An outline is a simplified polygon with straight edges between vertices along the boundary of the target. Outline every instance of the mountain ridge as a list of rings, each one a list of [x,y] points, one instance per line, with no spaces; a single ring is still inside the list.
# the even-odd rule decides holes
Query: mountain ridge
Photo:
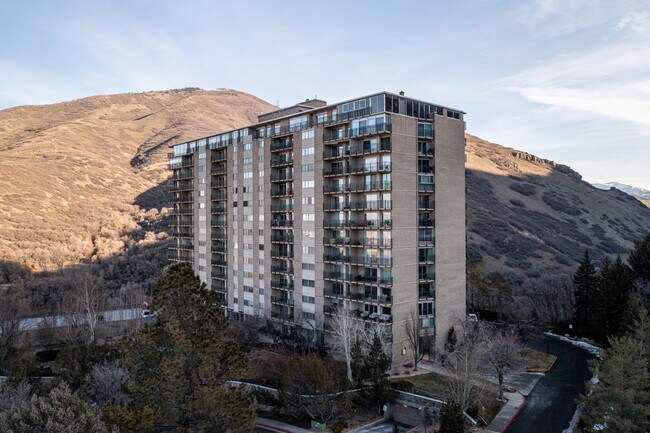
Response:
[[[111,255],[128,254],[134,244],[165,243],[168,236],[164,228],[152,228],[169,214],[167,179],[167,144],[196,138],[255,123],[258,115],[278,108],[252,95],[230,89],[210,90],[188,88],[166,91],[93,96],[51,105],[14,107],[0,111],[0,220],[4,229],[0,244],[0,258],[24,263],[37,270],[100,259]],[[596,258],[625,252],[635,240],[650,230],[650,210],[624,192],[598,190],[582,180],[580,175],[568,166],[467,134],[468,258],[481,264],[486,272],[500,271],[515,282],[553,272],[568,272],[585,248],[591,248]]]

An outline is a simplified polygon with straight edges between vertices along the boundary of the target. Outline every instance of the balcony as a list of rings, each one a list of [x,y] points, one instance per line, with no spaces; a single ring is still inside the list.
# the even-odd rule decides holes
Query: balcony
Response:
[[[272,159],[270,163],[271,167],[276,167],[292,165],[294,161],[293,157],[279,157],[281,158],[276,158]]]
[[[219,151],[221,152],[212,152],[211,158],[211,162],[215,162],[226,161],[227,159],[227,152],[223,151]]]
[[[423,227],[433,227],[434,225],[434,220],[432,219],[424,219],[422,218],[418,220],[418,226]]]
[[[175,215],[175,217],[174,224],[178,226],[192,226],[194,225],[192,217],[183,216],[177,215]]]
[[[288,305],[293,306],[295,302],[295,299],[291,298],[275,296],[271,296],[271,301],[273,304],[284,305]]]
[[[370,267],[388,267],[392,266],[392,258],[388,257],[389,258],[383,257],[361,257],[351,261],[351,264],[355,266]]]
[[[432,145],[431,146],[427,146],[419,145],[418,148],[418,155],[421,156],[427,156],[431,157],[434,156],[434,149]]]
[[[293,181],[293,173],[278,173],[276,174],[272,174],[270,178],[271,182],[286,182]]]
[[[272,265],[271,268],[271,272],[273,273],[284,274],[288,274],[292,275],[294,273],[294,269],[293,266],[286,266]]]
[[[219,191],[215,193],[214,193],[211,195],[212,201],[222,201],[227,200],[227,192],[225,191]]]
[[[218,268],[220,269],[214,270],[211,273],[211,277],[214,279],[220,279],[224,280],[227,279],[227,273],[224,269]]]
[[[189,180],[193,179],[193,174],[190,170],[190,172],[183,173],[179,171],[169,178],[170,180],[174,181],[185,180]]]
[[[225,204],[224,203],[220,203],[215,205],[214,204],[211,208],[211,211],[213,214],[218,213],[225,213],[227,212],[227,208]]]
[[[292,149],[294,144],[293,139],[284,139],[286,140],[274,141],[271,145],[271,151],[276,152],[274,151],[279,151],[287,149]]]
[[[378,164],[365,164],[360,166],[356,166],[350,167],[350,174],[360,174],[378,172],[385,172],[390,171],[392,167],[392,163],[380,163]]]
[[[227,167],[225,166],[219,166],[215,167],[212,167],[211,172],[212,175],[217,176],[222,176],[226,174],[227,174]]]
[[[418,277],[419,280],[422,281],[434,281],[435,279],[435,274],[432,272],[419,272]]]
[[[227,186],[227,182],[223,179],[219,179],[212,182],[211,183],[211,187],[214,188],[226,188]]]
[[[273,281],[272,279],[271,284],[272,289],[285,290],[293,290],[294,288],[294,283],[289,281]]]
[[[292,321],[294,320],[294,316],[292,312],[272,311],[271,312],[271,317],[272,319],[281,320]]]
[[[189,230],[177,230],[179,231],[175,231],[173,235],[178,238],[193,238],[193,231]]]
[[[292,188],[279,188],[271,190],[271,196],[274,197],[292,196],[294,192]]]
[[[171,203],[177,204],[175,203],[192,203],[193,201],[193,196],[189,194],[179,197],[173,197],[172,196]]]
[[[378,219],[370,220],[365,219],[360,221],[352,220],[335,220],[329,221],[325,220],[323,223],[324,228],[335,229],[343,228],[360,229],[390,229],[392,226],[392,220],[385,220],[383,221]]]
[[[193,191],[194,187],[194,185],[193,181],[176,181],[170,188],[172,192],[187,191]]]
[[[351,261],[351,256],[349,255],[333,254],[324,254],[322,259],[326,262],[343,263],[350,263]]]
[[[284,227],[289,228],[293,227],[294,220],[290,219],[274,219],[272,220],[271,221],[271,226],[274,227]]]
[[[228,239],[227,233],[224,231],[213,231],[211,235],[212,240],[224,240],[224,241]]]
[[[326,159],[332,159],[343,158],[347,156],[350,154],[349,150],[340,148],[335,148],[337,149],[328,149],[324,150],[323,154],[323,158]]]
[[[228,223],[228,220],[225,218],[214,218],[211,223],[212,227],[227,227]]]
[[[272,258],[283,259],[291,259],[294,257],[294,253],[292,251],[280,250],[272,251],[274,250],[271,251],[271,256]]]
[[[294,239],[293,235],[276,234],[272,234],[271,241],[277,243],[293,243]]]
[[[288,212],[292,212],[293,210],[293,204],[291,203],[283,203],[281,204],[277,204],[271,205],[271,212],[283,212],[281,213]]]
[[[354,146],[350,147],[349,151],[349,155],[353,156],[356,155],[367,154],[381,152],[387,152],[391,151],[392,146],[390,141],[383,141],[378,144],[365,144],[361,146]]]
[[[323,175],[326,176],[337,176],[349,174],[348,168],[344,167],[331,167],[331,168],[323,170]]]
[[[213,255],[213,257],[211,263],[214,266],[222,266],[224,267],[228,265],[228,263],[224,255],[218,254],[220,255]]]

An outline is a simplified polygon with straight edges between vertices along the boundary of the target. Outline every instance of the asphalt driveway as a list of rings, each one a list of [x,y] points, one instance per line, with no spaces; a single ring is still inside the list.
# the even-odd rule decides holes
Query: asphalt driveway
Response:
[[[592,357],[589,353],[575,346],[550,338],[548,344],[549,352],[556,355],[558,359],[553,368],[543,376],[528,397],[525,406],[505,431],[505,433],[560,433],[569,426],[570,421],[576,409],[576,398],[585,390],[584,383],[592,376],[588,369],[587,360]],[[539,340],[530,341],[527,346],[542,351],[546,351],[547,347],[546,337],[541,336]]]

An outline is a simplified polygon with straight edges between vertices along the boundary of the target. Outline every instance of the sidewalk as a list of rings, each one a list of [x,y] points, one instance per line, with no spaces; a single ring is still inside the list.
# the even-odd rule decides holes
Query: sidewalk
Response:
[[[525,397],[520,392],[512,392],[514,393],[505,392],[504,397],[508,399],[508,401],[494,419],[487,427],[484,433],[500,433],[504,431],[523,407],[526,401]]]
[[[282,433],[309,433],[311,430],[306,430],[292,425],[277,421],[269,419],[264,418],[256,417],[255,421],[256,427],[262,428],[270,431]]]

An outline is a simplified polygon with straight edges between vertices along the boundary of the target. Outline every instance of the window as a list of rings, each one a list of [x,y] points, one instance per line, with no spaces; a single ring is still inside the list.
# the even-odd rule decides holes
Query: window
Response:
[[[420,316],[434,315],[434,309],[433,302],[424,302],[418,304],[418,311]]]
[[[252,164],[252,157],[247,157],[243,158],[243,164],[246,165]]]
[[[302,279],[302,285],[306,287],[315,287],[315,280],[306,279]]]
[[[311,263],[304,263],[303,261],[302,265],[302,269],[305,270],[315,270],[315,264]]]
[[[198,192],[198,196],[200,197],[204,197],[205,195],[205,190],[199,190]]]
[[[258,185],[258,190],[259,192],[263,192],[264,190],[264,186],[265,185],[262,184]]]
[[[315,247],[307,246],[303,246],[302,249],[302,253],[305,254],[314,254],[315,252]]]
[[[244,143],[243,148],[244,151],[247,151],[252,149],[252,143]]]
[[[238,304],[238,298],[233,298],[233,302],[234,304]]]
[[[262,154],[263,155],[258,155],[258,162],[264,162],[264,155]]]
[[[302,139],[309,139],[314,138],[314,130],[312,129],[308,130],[306,130],[302,132]]]
[[[433,138],[433,125],[432,123],[424,122],[418,122],[418,137]]]
[[[312,230],[303,230],[302,232],[302,236],[306,238],[314,238],[315,236],[315,232]]]
[[[299,116],[301,117],[297,117],[290,119],[289,120],[289,128],[290,132],[294,132],[306,128],[307,124],[307,116]]]
[[[264,170],[259,170],[258,177],[263,178],[264,176]]]
[[[239,146],[235,145],[233,147],[233,153],[237,153],[238,149],[238,147]]]
[[[302,215],[302,220],[305,221],[315,221],[315,214],[311,213],[307,213]]]
[[[302,295],[302,301],[303,303],[307,303],[314,304],[315,302],[315,298],[314,296],[310,296]]]
[[[258,201],[258,205],[259,207],[263,207],[264,205],[264,199],[259,199]]]
[[[314,148],[313,146],[311,147],[307,147],[302,149],[302,156],[305,156],[314,155]]]
[[[449,110],[447,110],[447,117],[450,118],[456,119],[460,119],[460,112]]]
[[[252,171],[247,171],[249,172],[244,172],[243,177],[245,179],[252,179],[253,175]]]
[[[264,148],[264,140],[258,140],[258,148]]]
[[[198,157],[200,159],[205,159],[206,157],[206,152],[199,152]]]
[[[198,171],[200,172],[204,172],[205,170],[205,165],[201,164],[203,165],[199,165],[198,167]]]
[[[244,306],[247,307],[253,307],[253,301],[251,300],[246,300],[245,298],[244,302]]]
[[[244,285],[243,287],[245,292],[253,293],[253,287],[251,286]],[[244,272],[244,277],[247,278],[246,274],[248,273]],[[252,278],[252,273],[249,272],[248,274],[251,274],[250,277],[251,278]]]
[[[243,193],[248,193],[252,192],[252,186],[244,186],[243,189]]]
[[[302,197],[302,204],[305,205],[309,205],[314,204],[314,197],[310,196],[304,196],[306,197]]]
[[[264,244],[259,244],[258,246],[258,250],[260,251],[264,251]]]
[[[259,229],[258,232],[258,236],[263,237],[264,235],[264,229]]]
[[[198,183],[201,184],[205,184],[205,177],[201,177],[198,179]]]
[[[302,164],[302,172],[307,172],[314,171],[314,163],[310,163],[306,164]]]
[[[310,180],[308,181],[302,181],[302,188],[314,188],[315,186],[315,182],[314,180]]]
[[[199,209],[205,209],[206,207],[206,203],[199,203]]]
[[[310,320],[315,320],[315,313],[308,312],[304,312],[303,310],[303,315],[305,319]]]

